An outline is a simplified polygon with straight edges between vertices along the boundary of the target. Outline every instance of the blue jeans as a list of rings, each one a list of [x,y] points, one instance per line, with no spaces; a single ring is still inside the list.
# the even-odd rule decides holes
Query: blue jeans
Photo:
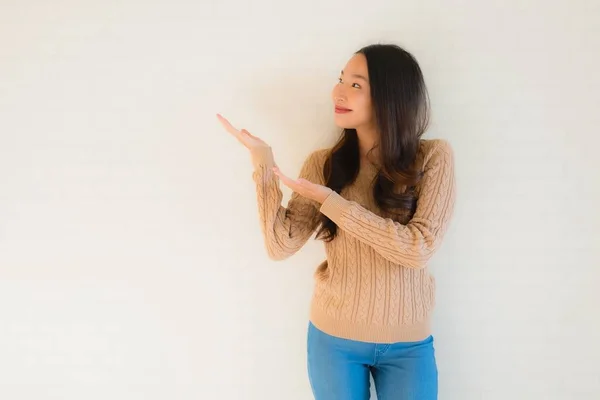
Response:
[[[438,372],[436,363],[432,335],[422,341],[381,344],[354,341],[335,337],[322,332],[309,322],[307,346],[308,355],[308,371],[311,387],[316,400],[368,400],[370,395],[370,374],[372,374],[378,400],[437,400],[438,386]]]

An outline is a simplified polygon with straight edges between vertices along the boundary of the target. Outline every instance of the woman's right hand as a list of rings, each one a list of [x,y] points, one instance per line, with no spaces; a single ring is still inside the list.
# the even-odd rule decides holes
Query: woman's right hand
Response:
[[[256,150],[262,148],[267,148],[270,146],[261,139],[251,134],[245,129],[238,130],[225,118],[219,114],[217,114],[217,117],[226,130],[231,134],[250,151]]]

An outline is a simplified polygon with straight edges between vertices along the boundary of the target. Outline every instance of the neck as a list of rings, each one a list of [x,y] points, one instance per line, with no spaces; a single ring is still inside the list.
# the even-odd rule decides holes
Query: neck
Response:
[[[376,149],[371,152],[370,157],[368,153],[376,146],[378,136],[375,129],[362,128],[357,130],[357,134],[359,143],[359,149],[361,160],[368,160],[372,161],[377,158],[378,154]]]

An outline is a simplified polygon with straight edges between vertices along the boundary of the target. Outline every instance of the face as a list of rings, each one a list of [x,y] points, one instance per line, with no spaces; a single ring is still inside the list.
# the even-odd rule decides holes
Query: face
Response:
[[[371,128],[374,124],[373,109],[371,99],[369,81],[367,62],[366,57],[362,54],[355,54],[348,62],[340,74],[338,83],[333,89],[332,94],[335,110],[334,118],[336,125],[342,128],[354,129]]]

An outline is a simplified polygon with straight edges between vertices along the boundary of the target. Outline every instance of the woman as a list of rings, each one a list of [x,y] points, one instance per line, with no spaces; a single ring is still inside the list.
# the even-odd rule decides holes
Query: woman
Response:
[[[437,399],[438,377],[430,320],[435,301],[435,280],[427,271],[428,261],[439,247],[452,215],[455,198],[453,151],[445,140],[422,140],[428,121],[428,97],[420,67],[411,54],[395,45],[375,44],[361,49],[349,60],[332,92],[336,124],[344,131],[338,143],[330,149],[315,150],[306,158],[297,181],[288,177],[275,166],[272,150],[265,142],[243,129],[238,131],[223,116],[218,116],[225,128],[250,150],[254,171],[260,220],[268,254],[272,259],[282,260],[297,252],[313,234],[324,241],[327,258],[316,270],[308,333],[308,370],[313,394],[317,400],[361,400],[369,398],[371,374],[379,400]],[[289,203],[283,208],[279,180],[293,190]]]

